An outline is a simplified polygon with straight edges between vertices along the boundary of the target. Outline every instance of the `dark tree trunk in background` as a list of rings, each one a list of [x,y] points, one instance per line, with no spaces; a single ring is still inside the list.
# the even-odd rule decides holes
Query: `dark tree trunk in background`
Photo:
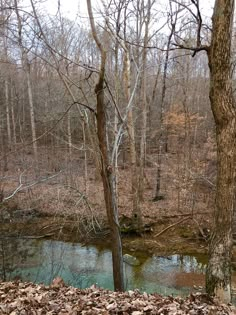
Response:
[[[169,34],[167,42],[165,59],[164,64],[163,75],[161,91],[160,110],[160,134],[158,140],[157,164],[157,168],[156,183],[154,201],[162,200],[163,196],[161,192],[162,160],[163,160],[162,156],[164,153],[164,146],[168,147],[167,146],[167,143],[165,146],[164,141],[165,136],[164,133],[165,133],[164,126],[165,102],[167,85],[167,76],[169,60],[170,49],[172,37],[173,37],[175,28],[175,22],[174,24],[172,20],[171,26],[172,25],[170,34]]]

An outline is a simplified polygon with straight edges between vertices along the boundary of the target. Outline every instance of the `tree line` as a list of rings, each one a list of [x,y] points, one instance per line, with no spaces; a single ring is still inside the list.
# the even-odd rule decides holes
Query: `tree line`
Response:
[[[114,284],[115,290],[124,290],[122,250],[118,213],[118,195],[119,167],[125,162],[130,166],[133,225],[138,232],[143,230],[142,202],[144,198],[145,170],[150,162],[155,165],[155,184],[153,188],[153,200],[158,202],[164,198],[163,185],[164,160],[172,151],[179,152],[183,158],[183,170],[186,179],[196,161],[197,153],[212,140],[216,147],[217,161],[215,220],[209,247],[209,260],[206,279],[206,289],[208,293],[215,294],[228,303],[232,297],[230,287],[233,212],[235,207],[235,144],[236,140],[234,91],[233,86],[234,67],[233,42],[233,24],[234,0],[215,1],[212,21],[202,15],[199,0],[180,1],[170,0],[164,9],[156,0],[121,0],[103,1],[94,18],[93,2],[87,0],[88,17],[85,24],[81,18],[74,22],[64,17],[59,5],[56,17],[47,16],[41,8],[40,2],[30,1],[30,7],[25,8],[23,2],[16,0],[1,0],[0,38],[1,42],[1,93],[1,174],[8,170],[12,156],[19,154],[33,154],[33,167],[36,178],[42,171],[42,155],[49,149],[53,155],[59,147],[66,148],[66,153],[71,160],[74,151],[86,161],[84,169],[85,187],[87,180],[88,159],[91,159],[97,173],[101,175],[108,221],[111,229]],[[26,166],[24,158],[20,164]],[[149,160],[154,155],[156,160]],[[54,172],[59,167],[54,165]]]

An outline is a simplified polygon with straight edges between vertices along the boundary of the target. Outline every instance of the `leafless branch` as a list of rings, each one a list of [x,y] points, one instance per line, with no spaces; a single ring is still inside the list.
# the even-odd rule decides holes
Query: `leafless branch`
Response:
[[[62,171],[57,172],[59,173],[54,174],[51,176],[44,178],[42,178],[29,184],[23,184],[22,181],[22,177],[25,171],[21,173],[19,177],[19,184],[17,188],[8,196],[3,198],[2,202],[3,201],[4,202],[10,199],[15,196],[18,192],[28,189],[38,184],[42,183],[51,179],[54,178],[59,175]]]
[[[8,200],[15,196],[15,194],[21,190],[23,185],[22,182],[22,177],[24,173],[25,172],[22,172],[19,177],[19,184],[17,188],[8,196],[3,198],[2,202],[3,200],[3,202]]]

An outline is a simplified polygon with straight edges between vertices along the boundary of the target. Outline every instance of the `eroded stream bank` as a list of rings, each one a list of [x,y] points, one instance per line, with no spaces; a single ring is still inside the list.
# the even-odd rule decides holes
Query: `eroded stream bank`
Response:
[[[20,211],[16,213],[10,211],[6,213],[6,218],[0,220],[0,230],[1,236],[38,239],[43,238],[48,238],[61,241],[78,242],[86,244],[104,245],[106,247],[110,247],[109,238],[109,228],[105,220],[100,220],[99,223],[90,219],[83,218],[56,216],[46,216],[37,212],[30,215]],[[177,253],[180,254],[207,254],[207,242],[199,236],[199,232],[190,220],[169,228],[176,221],[176,217],[172,220],[162,217],[157,220],[148,220],[148,224],[151,228],[149,233],[143,233],[142,235],[128,234],[122,234],[122,241],[124,250],[134,252],[142,252],[149,255],[156,254],[164,256]]]

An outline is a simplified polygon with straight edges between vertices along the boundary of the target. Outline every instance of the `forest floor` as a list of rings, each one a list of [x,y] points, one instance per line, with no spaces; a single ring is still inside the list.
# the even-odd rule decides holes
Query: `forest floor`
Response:
[[[1,177],[0,195],[5,199],[0,205],[0,227],[1,235],[19,236],[27,238],[42,238],[47,237],[60,240],[93,244],[106,247],[110,246],[109,228],[107,222],[103,194],[102,182],[97,178],[95,169],[89,164],[87,178],[85,174],[84,161],[75,158],[71,161],[63,160],[63,154],[56,156],[53,165],[45,165],[45,160],[40,167],[40,172],[34,174],[34,166],[31,156],[24,157],[24,167],[14,162]],[[155,191],[156,167],[151,155],[145,171],[145,185],[144,196],[141,206],[143,221],[149,231],[140,235],[132,234],[122,234],[123,247],[126,252],[138,254],[168,256],[172,254],[206,254],[208,247],[208,238],[213,221],[214,199],[214,174],[212,178],[208,166],[203,160],[189,170],[182,162],[182,157],[173,153],[163,160],[162,189],[163,200],[154,201]],[[97,309],[103,309],[99,314],[216,314],[236,314],[235,312],[211,302],[203,301],[204,295],[192,296],[185,299],[166,298],[155,295],[141,295],[137,293],[116,293],[95,288],[83,290],[63,286],[57,289],[40,285],[16,283],[2,283],[0,287],[2,314],[10,307],[13,313],[19,310],[30,309],[34,310],[33,314],[98,314]],[[129,224],[132,214],[131,174],[128,166],[124,164],[119,170],[118,177],[118,204],[120,223],[125,225]],[[79,303],[73,304],[75,300],[80,301],[83,306],[83,313],[78,310]],[[62,294],[65,296],[73,291],[72,297],[61,301]],[[233,263],[236,263],[236,249],[233,253]],[[4,297],[4,293],[11,292],[10,298]],[[26,301],[30,293],[30,301]],[[76,297],[73,301],[73,293]]]
[[[109,244],[108,227],[103,197],[102,182],[90,176],[86,192],[81,188],[84,187],[83,178],[76,178],[76,183],[64,184],[67,180],[64,174],[60,173],[56,177],[20,191],[12,198],[1,205],[1,228],[7,232],[9,229],[21,235],[50,236],[72,241],[96,242]],[[167,254],[176,253],[207,252],[207,238],[211,224],[212,208],[208,207],[209,200],[203,201],[188,199],[189,196],[178,196],[179,192],[170,185],[169,189],[163,188],[164,200],[153,202],[153,190],[154,184],[148,182],[154,170],[149,168],[146,172],[147,179],[144,200],[140,203],[143,216],[143,224],[148,227],[148,232],[141,235],[129,233],[123,235],[123,246],[133,251],[144,251],[150,254],[155,253]],[[132,215],[132,200],[130,184],[127,179],[130,175],[129,170],[125,169],[119,171],[119,216],[121,226],[129,226]],[[9,180],[5,186],[6,195],[18,187]],[[27,178],[25,186],[34,181]]]
[[[1,178],[0,192],[6,200],[0,204],[1,209],[0,213],[1,229],[7,233],[10,233],[9,229],[16,233],[31,236],[50,236],[72,241],[97,242],[109,244],[108,228],[101,180],[97,179],[97,174],[89,159],[87,170],[87,177],[84,160],[76,155],[69,159],[65,153],[58,151],[53,155],[47,156],[47,152],[42,151],[40,159],[39,172],[35,175],[35,166],[30,154],[18,157],[9,164],[8,169]],[[205,163],[206,157],[202,159],[198,158],[191,165],[191,170],[184,162],[184,156],[177,154],[166,154],[163,163],[161,190],[164,200],[154,201],[155,192],[156,168],[155,155],[148,156],[144,182],[144,195],[140,205],[143,217],[143,222],[148,228],[149,232],[141,235],[123,235],[123,246],[131,251],[144,251],[149,254],[156,253],[163,255],[174,253],[207,253],[207,241],[212,223],[214,203],[214,186],[209,169],[209,162]],[[123,163],[118,172],[118,204],[120,224],[127,226],[130,222],[132,214],[131,174],[127,163]]]
[[[121,293],[101,289],[94,286],[85,290],[81,290],[73,287],[65,286],[63,282],[60,278],[55,278],[50,286],[38,285],[32,283],[6,282],[0,284],[0,311],[2,315],[7,314],[33,314],[42,315],[46,314],[75,315],[79,314],[86,315],[107,315],[111,314],[130,315],[154,314],[183,315],[231,315],[236,314],[236,309],[234,306],[220,305],[217,301],[210,298],[204,294],[192,294],[188,297],[184,299],[179,297],[166,297],[156,294],[140,294],[138,290]]]

